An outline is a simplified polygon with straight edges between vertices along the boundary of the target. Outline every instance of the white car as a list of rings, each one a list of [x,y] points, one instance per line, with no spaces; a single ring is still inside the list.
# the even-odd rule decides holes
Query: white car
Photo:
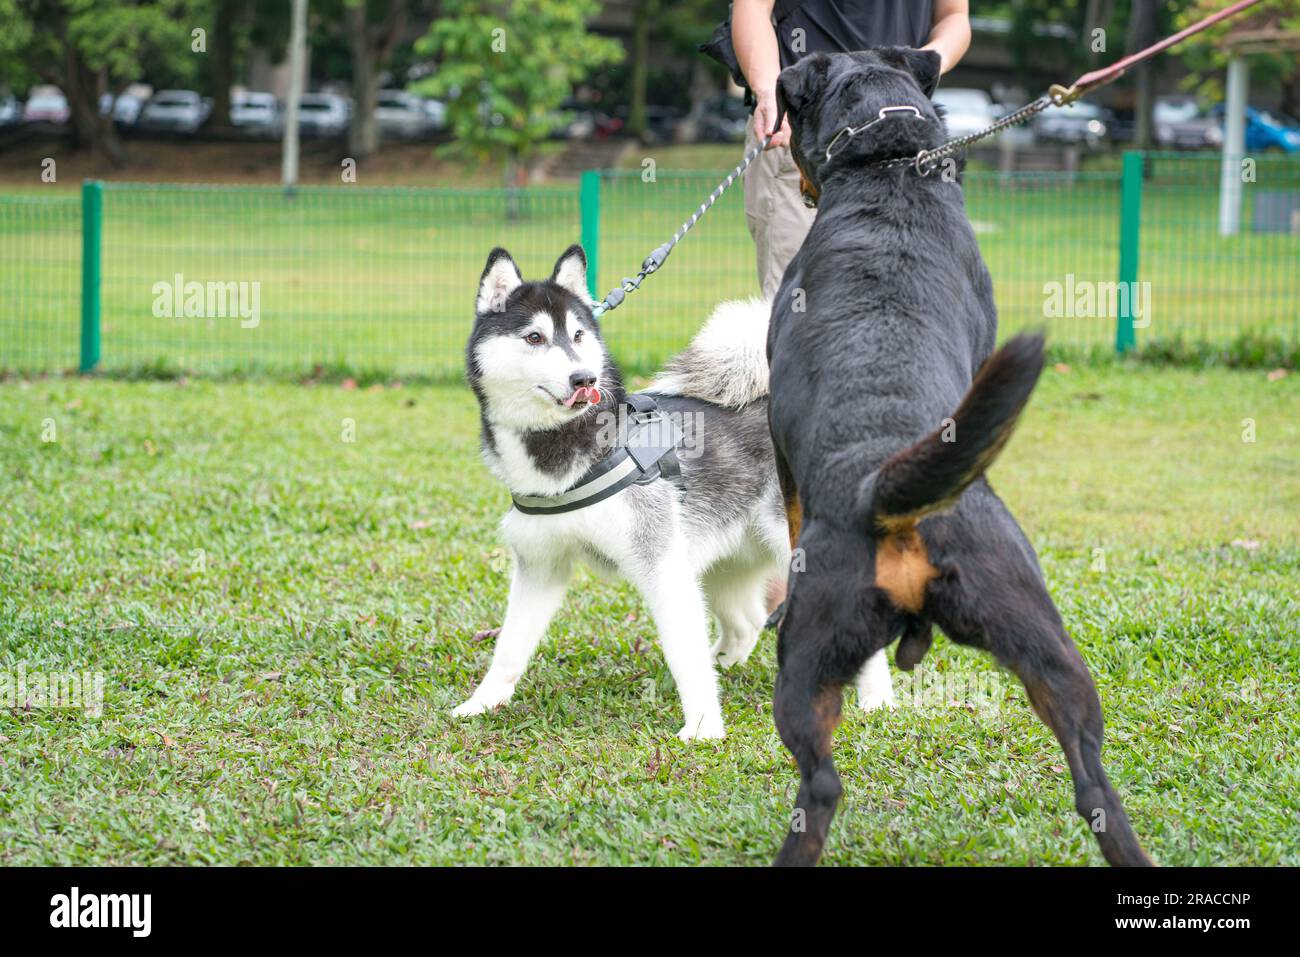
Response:
[[[137,126],[142,130],[159,132],[194,133],[206,122],[211,110],[211,103],[196,92],[185,90],[164,90],[151,97],[140,112]]]
[[[942,88],[936,91],[932,99],[934,103],[943,107],[946,126],[950,137],[956,138],[979,132],[997,120],[997,113],[990,95],[983,90],[962,88]]]
[[[99,104],[100,114],[106,116],[111,116],[115,124],[125,127],[134,126],[137,122],[145,102],[143,98],[128,92],[124,92],[115,97],[110,93],[106,93],[101,96]]]
[[[299,101],[299,129],[304,135],[327,137],[339,136],[347,130],[349,122],[349,109],[347,101],[343,97],[333,94],[318,93],[303,95]]]
[[[1095,104],[1081,100],[1067,106],[1050,106],[1037,115],[1033,128],[1038,138],[1045,141],[1069,144],[1083,144],[1092,149],[1100,148],[1108,132],[1105,111]]]
[[[444,130],[447,125],[447,111],[445,103],[437,99],[427,98],[423,102],[423,107],[430,128],[434,130]]]
[[[429,117],[420,98],[401,90],[384,90],[379,93],[374,115],[379,135],[384,138],[407,139],[415,139],[425,134],[430,128]]]
[[[61,124],[67,122],[70,116],[68,101],[61,91],[51,87],[38,87],[33,90],[23,110],[23,121],[28,122],[47,122]]]
[[[277,138],[283,133],[284,121],[282,107],[277,97],[270,93],[262,92],[244,92],[234,94],[231,99],[230,112],[230,121],[233,126],[251,135],[272,138]]]
[[[22,103],[10,94],[0,96],[0,127],[12,125],[21,122],[23,111]]]

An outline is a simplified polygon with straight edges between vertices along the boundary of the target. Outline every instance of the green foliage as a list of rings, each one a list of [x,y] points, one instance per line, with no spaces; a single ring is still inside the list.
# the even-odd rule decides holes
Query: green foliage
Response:
[[[1300,33],[1300,4],[1293,0],[1262,0],[1256,6],[1192,38],[1180,47],[1177,51],[1192,74],[1188,79],[1188,86],[1197,90],[1203,100],[1213,103],[1224,98],[1223,75],[1229,56],[1225,41],[1230,34],[1273,27],[1282,32]],[[1250,58],[1252,81],[1293,83],[1300,68],[1300,57],[1292,50],[1253,54]],[[1223,7],[1219,0],[1196,0],[1177,15],[1177,27],[1181,29]]]
[[[1182,336],[1158,337],[1141,344],[1137,359],[1156,365],[1171,365],[1202,368],[1219,366],[1236,369],[1300,369],[1300,344],[1275,336],[1248,332],[1235,337],[1227,343],[1215,343],[1200,339],[1188,339]]]
[[[585,23],[599,9],[595,0],[445,0],[440,15],[416,49],[439,60],[436,75],[415,85],[416,92],[447,99],[449,125],[456,141],[450,147],[484,160],[497,157],[527,158],[556,126],[556,109],[594,69],[617,63],[624,54],[619,42],[589,34]]]
[[[201,56],[192,50],[191,30],[202,27],[210,30],[212,0],[20,0],[0,0],[0,21],[5,24],[0,46],[0,78],[16,86],[59,80],[66,68],[65,54],[70,48],[89,71],[104,71],[111,85],[128,83],[151,73],[182,80],[195,78],[203,66]]]

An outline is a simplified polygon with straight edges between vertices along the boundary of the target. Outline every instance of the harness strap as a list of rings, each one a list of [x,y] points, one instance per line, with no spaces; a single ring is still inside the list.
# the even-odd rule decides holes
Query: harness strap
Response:
[[[555,496],[511,495],[515,508],[526,514],[555,514],[574,511],[602,501],[635,484],[646,485],[663,478],[684,490],[676,448],[684,437],[676,424],[661,412],[655,399],[649,393],[634,393],[625,396],[623,406],[629,411],[626,434],[620,444],[594,465],[569,489]]]

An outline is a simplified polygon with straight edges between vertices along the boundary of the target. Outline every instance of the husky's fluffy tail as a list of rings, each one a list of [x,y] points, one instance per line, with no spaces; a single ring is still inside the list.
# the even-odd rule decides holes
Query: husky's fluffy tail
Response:
[[[769,374],[766,348],[771,303],[760,299],[725,301],[717,306],[710,318],[685,350],[673,358],[649,387],[650,391],[699,399],[730,408],[738,408],[768,396]]]

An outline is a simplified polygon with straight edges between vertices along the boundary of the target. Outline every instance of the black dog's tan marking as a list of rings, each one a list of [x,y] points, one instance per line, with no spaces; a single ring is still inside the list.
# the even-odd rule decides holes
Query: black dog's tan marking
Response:
[[[769,417],[790,530],[802,553],[803,571],[791,573],[779,638],[774,713],[779,733],[800,767],[797,809],[777,864],[816,863],[842,790],[830,750],[843,687],[871,655],[897,638],[896,663],[908,670],[926,654],[935,624],[955,641],[985,649],[1022,679],[1034,709],[1058,737],[1074,778],[1076,809],[1090,825],[1107,860],[1114,864],[1148,864],[1101,764],[1102,716],[1093,682],[1052,603],[1031,545],[982,475],[1010,437],[1043,367],[1042,337],[1019,336],[994,353],[997,320],[989,277],[966,216],[959,182],[901,167],[879,168],[871,164],[936,147],[945,140],[943,125],[927,98],[938,79],[938,57],[934,53],[887,48],[850,54],[812,54],[781,73],[777,95],[790,115],[794,154],[809,194],[819,196],[819,215],[774,300],[768,345],[771,374]],[[830,161],[825,146],[845,126],[859,126],[888,106],[915,106],[920,116],[901,111],[859,135],[842,138]]]
[[[888,595],[896,609],[919,614],[924,604],[926,589],[930,581],[938,576],[938,570],[930,563],[925,546],[914,526],[890,533],[878,542],[875,558],[875,584]]]

